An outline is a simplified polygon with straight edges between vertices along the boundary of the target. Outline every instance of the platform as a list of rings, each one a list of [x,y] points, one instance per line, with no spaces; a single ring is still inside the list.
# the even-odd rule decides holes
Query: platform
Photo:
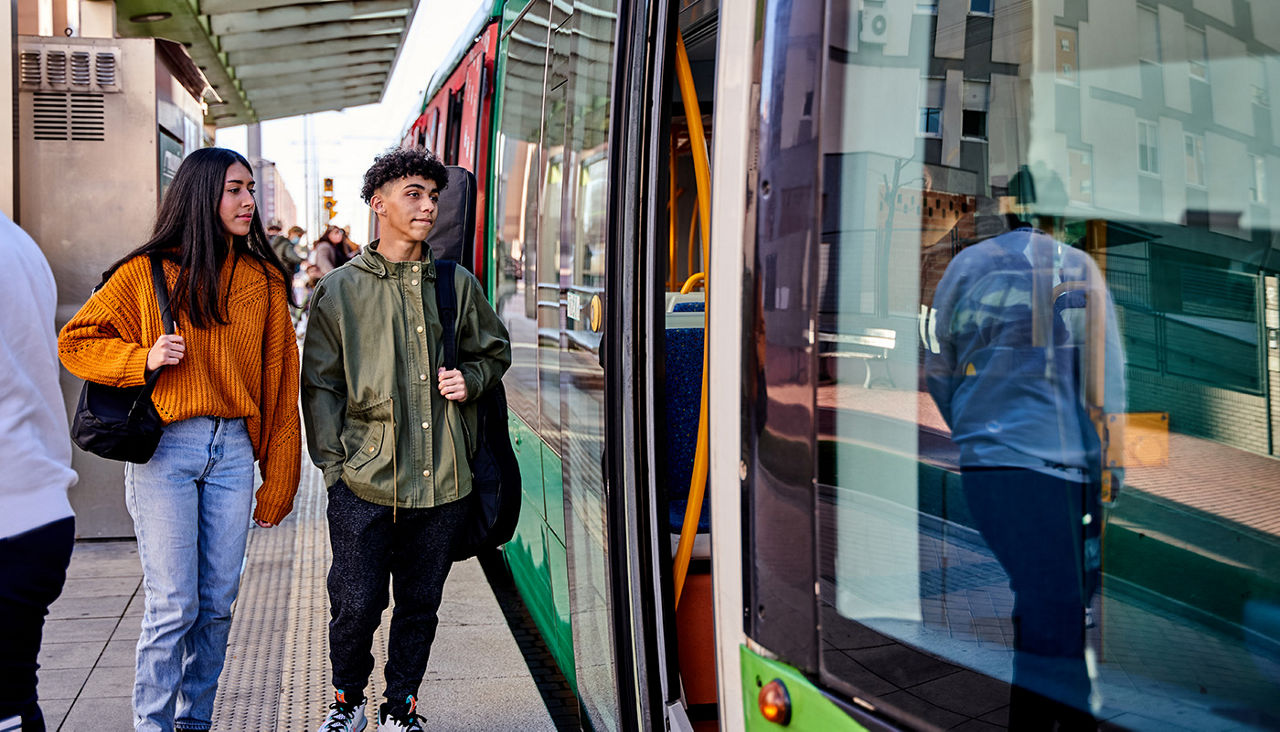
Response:
[[[231,638],[214,714],[214,730],[242,731],[313,732],[323,719],[330,693],[327,658],[328,601],[324,581],[330,558],[324,516],[325,499],[319,472],[306,463],[294,512],[276,529],[251,529],[240,596],[234,609]],[[139,633],[144,594],[135,542],[78,543],[63,593],[51,609],[42,646],[39,694],[49,730],[95,732],[132,729],[130,697],[134,675],[134,649]],[[431,730],[555,730],[544,696],[556,681],[534,677],[510,625],[510,608],[501,605],[478,560],[456,564],[446,584],[437,637],[420,694],[419,709]],[[369,690],[371,721],[381,694],[388,613],[375,639],[376,670]]]

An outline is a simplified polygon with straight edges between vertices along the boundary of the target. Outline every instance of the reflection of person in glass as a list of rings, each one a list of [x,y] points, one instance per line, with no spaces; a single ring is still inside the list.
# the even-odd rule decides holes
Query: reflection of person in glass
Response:
[[[948,266],[935,295],[939,352],[926,356],[927,384],[959,447],[964,491],[978,530],[1009,576],[1014,598],[1014,686],[1010,712],[1010,729],[1040,728],[1056,719],[1069,727],[1086,720],[1091,685],[1085,660],[1086,609],[1096,589],[1100,562],[1100,495],[1103,481],[1118,486],[1119,470],[1102,471],[1103,447],[1094,421],[1100,414],[1124,411],[1123,359],[1113,307],[1098,267],[1088,255],[1026,225],[963,249]]]

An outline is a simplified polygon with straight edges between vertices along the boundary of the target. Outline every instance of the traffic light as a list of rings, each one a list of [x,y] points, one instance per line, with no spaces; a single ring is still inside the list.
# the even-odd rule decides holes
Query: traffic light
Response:
[[[333,196],[333,178],[323,178],[323,205],[327,213],[327,220],[330,221],[337,215],[336,206],[336,202]]]

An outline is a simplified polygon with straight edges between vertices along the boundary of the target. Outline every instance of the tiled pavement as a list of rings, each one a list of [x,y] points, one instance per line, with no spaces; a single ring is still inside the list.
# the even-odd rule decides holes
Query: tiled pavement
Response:
[[[62,595],[52,607],[46,623],[40,659],[39,694],[49,730],[127,730],[132,728],[129,699],[133,679],[134,649],[138,636],[142,609],[141,570],[134,542],[79,543],[75,550]]]
[[[214,720],[214,730],[313,730],[322,721],[327,693],[327,646],[324,630],[328,615],[322,576],[328,558],[318,481],[304,479],[297,512],[276,530],[252,530],[242,592],[234,613],[232,635]],[[39,693],[49,729],[65,732],[109,732],[132,729],[130,702],[134,657],[143,603],[140,566],[134,541],[77,544],[62,597],[51,607],[42,646]],[[431,730],[551,730],[554,726],[497,599],[476,559],[455,565],[446,586],[437,640],[421,693],[420,712],[427,716]],[[380,693],[382,649],[377,649],[379,662],[369,696]],[[385,644],[385,619],[374,645]],[[283,577],[288,587],[276,586]]]

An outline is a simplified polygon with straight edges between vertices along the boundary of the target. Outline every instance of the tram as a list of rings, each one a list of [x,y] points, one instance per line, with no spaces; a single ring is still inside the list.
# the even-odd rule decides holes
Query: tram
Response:
[[[503,554],[538,630],[576,694],[590,729],[747,729],[1018,728],[1028,708],[1065,728],[1103,722],[1122,728],[1268,726],[1280,720],[1280,504],[1276,499],[1280,377],[1280,250],[1273,241],[1280,133],[1270,96],[1280,83],[1280,13],[1268,3],[1107,0],[761,0],[757,3],[494,0],[479,11],[431,83],[400,144],[426,147],[477,176],[479,218],[465,263],[480,279],[512,335],[513,363],[505,381],[525,493],[518,530]],[[1019,676],[1035,602],[996,534],[1038,519],[1008,511],[996,522],[973,501],[958,434],[929,384],[928,365],[952,348],[954,313],[939,294],[954,262],[1021,234],[1053,243],[1053,262],[1090,260],[1087,294],[1054,263],[1047,298],[1027,307],[1053,340],[1072,339],[1076,382],[1047,398],[1052,412],[1097,442],[1081,462],[1019,465],[1085,487],[1072,516],[1078,589],[1075,620],[1056,629],[1081,641],[1071,654],[1040,656],[1042,684]],[[996,378],[987,430],[995,435],[1017,409]],[[1030,557],[1053,541],[1038,523],[1017,538]],[[1022,456],[1022,441],[1068,439],[1024,432],[996,445]]]

